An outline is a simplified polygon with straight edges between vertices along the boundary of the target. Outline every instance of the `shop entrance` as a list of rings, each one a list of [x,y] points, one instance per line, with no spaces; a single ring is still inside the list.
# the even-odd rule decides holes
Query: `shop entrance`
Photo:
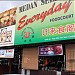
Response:
[[[18,73],[18,63],[16,63],[14,58],[12,59],[8,59],[6,58],[2,59],[4,58],[0,59],[0,74],[9,74],[16,73],[14,74]]]
[[[0,74],[6,74],[11,73],[11,65],[12,67],[11,61],[13,60],[9,59],[2,59],[4,58],[0,59]]]

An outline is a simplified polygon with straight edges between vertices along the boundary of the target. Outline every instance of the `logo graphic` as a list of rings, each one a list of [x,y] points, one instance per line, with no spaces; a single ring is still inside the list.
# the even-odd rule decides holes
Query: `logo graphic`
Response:
[[[29,38],[30,36],[30,32],[24,32],[24,36],[25,38]]]
[[[27,41],[31,42],[32,40],[33,37],[34,39],[34,30],[30,27],[25,28],[22,32],[22,40],[23,38],[24,42],[29,42]]]

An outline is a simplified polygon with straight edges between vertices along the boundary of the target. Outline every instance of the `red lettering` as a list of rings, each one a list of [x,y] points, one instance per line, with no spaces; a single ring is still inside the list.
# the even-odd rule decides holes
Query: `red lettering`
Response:
[[[56,28],[53,27],[49,29],[50,33],[52,34],[56,34]]]
[[[44,12],[42,12],[41,16],[40,14],[40,19],[42,19],[41,22],[43,22],[46,16]]]
[[[66,2],[62,5],[62,9],[64,9],[64,13],[66,13],[68,10],[72,2],[70,1],[72,0],[69,0],[68,3]]]
[[[71,24],[66,26],[66,31],[68,32],[72,32],[74,28],[74,24]]]
[[[22,17],[19,21],[19,23],[18,30],[22,29],[24,26],[24,24],[25,20],[24,20],[27,16],[26,15]]]
[[[61,3],[59,4],[55,7],[54,11],[56,14],[56,12],[61,10]]]
[[[35,15],[36,22],[37,21],[41,18],[39,17],[40,15],[40,14],[39,14]]]
[[[75,33],[75,23],[74,26],[73,30]]]
[[[53,13],[53,9],[55,5],[55,3],[51,6],[53,7],[49,9],[48,12],[51,16]]]
[[[31,24],[33,22],[33,18],[31,18],[29,20]]]
[[[19,21],[18,31],[19,30],[23,29],[22,28],[30,23],[34,23],[32,22],[37,21],[41,19],[41,22],[43,22],[47,16],[52,15],[54,13],[61,11],[63,8],[65,14],[68,10],[71,4],[70,0],[67,2],[62,3],[64,4],[59,3],[54,9],[55,4],[54,2],[52,6],[48,11],[44,11],[41,13],[37,14],[33,16],[31,16],[33,17],[26,20],[25,19],[27,16],[26,15],[22,17]]]
[[[42,30],[42,36],[47,36],[48,34],[48,29],[46,28]]]
[[[58,30],[58,34],[61,34],[65,32],[65,27],[63,26],[59,26]]]

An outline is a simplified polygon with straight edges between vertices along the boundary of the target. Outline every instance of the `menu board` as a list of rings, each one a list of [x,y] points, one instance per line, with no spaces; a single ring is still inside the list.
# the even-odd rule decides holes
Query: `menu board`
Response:
[[[61,44],[55,44],[57,45],[53,45],[41,46],[37,49],[39,49],[39,56],[52,56],[59,55],[63,55],[63,49]]]
[[[0,52],[0,58],[14,58],[14,49],[1,49]]]

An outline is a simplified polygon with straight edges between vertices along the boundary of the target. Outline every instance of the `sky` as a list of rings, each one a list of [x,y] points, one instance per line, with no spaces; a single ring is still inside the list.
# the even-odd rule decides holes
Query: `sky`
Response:
[[[16,1],[12,0],[7,0],[3,1],[5,0],[0,0],[0,13],[1,13],[12,8],[16,7],[20,5],[26,4],[27,3],[31,1],[23,0],[16,0],[18,1],[14,0]]]

